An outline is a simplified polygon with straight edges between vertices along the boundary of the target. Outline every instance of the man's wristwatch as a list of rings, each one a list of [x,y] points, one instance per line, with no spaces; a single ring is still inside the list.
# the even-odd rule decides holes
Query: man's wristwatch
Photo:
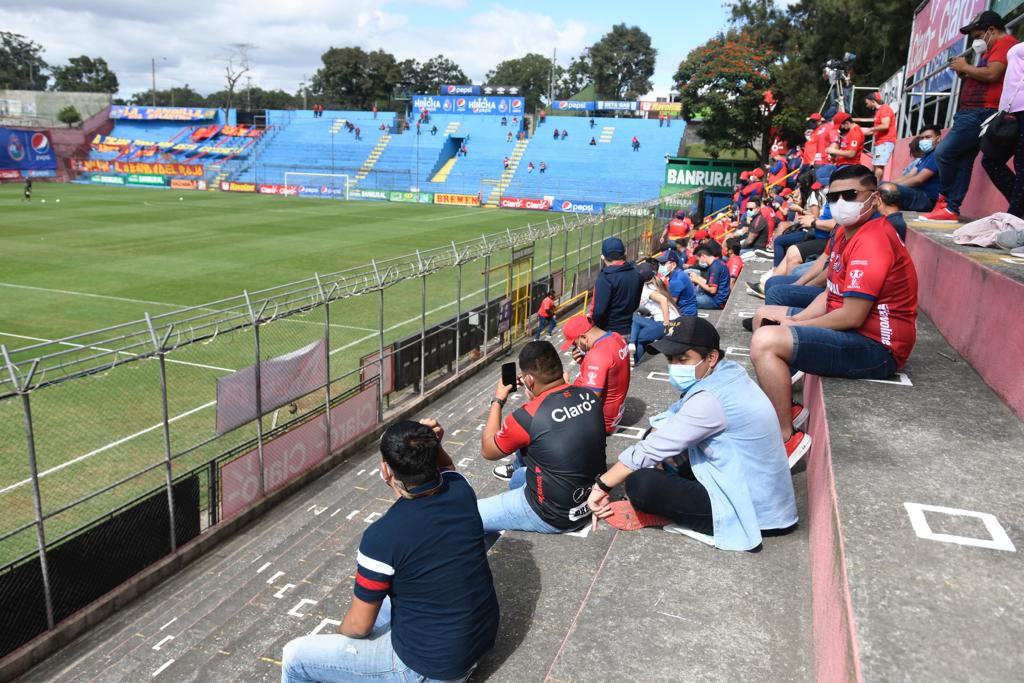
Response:
[[[595,478],[595,483],[600,489],[606,493],[611,493],[613,489],[605,484],[601,478],[601,475],[597,475]]]
[[[493,397],[490,402],[489,405],[498,404],[500,408],[505,406],[506,400],[497,397]]]

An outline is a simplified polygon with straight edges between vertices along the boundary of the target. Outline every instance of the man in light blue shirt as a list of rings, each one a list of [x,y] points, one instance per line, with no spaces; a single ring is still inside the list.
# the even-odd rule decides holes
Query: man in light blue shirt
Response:
[[[648,348],[666,355],[671,386],[684,395],[663,413],[650,419],[656,429],[644,440],[620,453],[618,462],[596,479],[588,500],[595,527],[600,517],[622,530],[663,524],[670,531],[690,530],[712,537],[716,547],[726,550],[748,551],[761,545],[762,531],[791,529],[798,521],[794,492],[786,453],[775,412],[768,398],[740,365],[723,359],[718,332],[709,321],[695,317],[681,317],[671,333]],[[623,482],[630,503],[610,503],[609,492]]]

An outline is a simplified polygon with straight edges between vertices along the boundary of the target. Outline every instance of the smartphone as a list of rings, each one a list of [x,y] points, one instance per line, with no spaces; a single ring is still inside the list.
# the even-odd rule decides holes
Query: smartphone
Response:
[[[501,371],[501,378],[504,385],[513,387],[512,391],[516,391],[518,387],[517,376],[517,364],[513,362],[502,364]]]
[[[771,319],[766,318],[761,321],[761,327],[767,326],[778,325],[782,324],[779,321]]]

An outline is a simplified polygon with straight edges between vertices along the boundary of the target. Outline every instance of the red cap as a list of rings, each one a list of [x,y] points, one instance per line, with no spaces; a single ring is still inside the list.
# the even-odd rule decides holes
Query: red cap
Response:
[[[740,173],[740,180],[747,180],[750,176],[750,172],[745,171]]]
[[[823,121],[823,117],[819,112],[815,112],[808,116],[809,121],[810,120],[819,121]]]
[[[568,350],[580,336],[585,334],[594,327],[593,321],[587,316],[583,314],[578,314],[567,319],[562,328],[563,333],[565,337],[565,341],[561,346],[562,351]]]
[[[792,189],[788,187],[786,187],[780,192],[780,196],[785,197],[789,197],[792,193]]]
[[[693,234],[693,239],[699,242],[709,237],[709,232],[705,229],[698,229]]]
[[[811,185],[811,189],[815,191],[821,190],[823,186],[820,182],[816,182]]]
[[[765,174],[765,173],[764,169],[759,167],[759,168],[754,169],[751,173],[754,177],[758,178],[762,178]]]
[[[881,104],[884,101],[880,92],[876,91],[876,92],[872,93],[870,97],[876,102]]]
[[[839,125],[845,122],[851,118],[851,115],[847,112],[838,112],[833,116],[832,121],[834,124]]]

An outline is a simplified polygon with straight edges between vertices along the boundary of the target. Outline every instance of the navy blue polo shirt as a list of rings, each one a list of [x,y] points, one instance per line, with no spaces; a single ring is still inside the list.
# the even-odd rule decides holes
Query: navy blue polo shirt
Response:
[[[729,270],[725,263],[719,259],[715,259],[708,268],[706,279],[708,283],[717,285],[717,290],[714,296],[715,304],[720,308],[724,308],[729,297],[730,293],[730,279]]]
[[[436,494],[414,499],[399,498],[385,514],[365,530],[359,547],[354,592],[359,599],[373,603],[391,597],[391,641],[398,657],[418,674],[437,679],[454,679],[463,675],[494,645],[499,619],[499,608],[487,559],[482,522],[478,510],[476,495],[466,479],[456,472],[444,472],[442,487]]]

